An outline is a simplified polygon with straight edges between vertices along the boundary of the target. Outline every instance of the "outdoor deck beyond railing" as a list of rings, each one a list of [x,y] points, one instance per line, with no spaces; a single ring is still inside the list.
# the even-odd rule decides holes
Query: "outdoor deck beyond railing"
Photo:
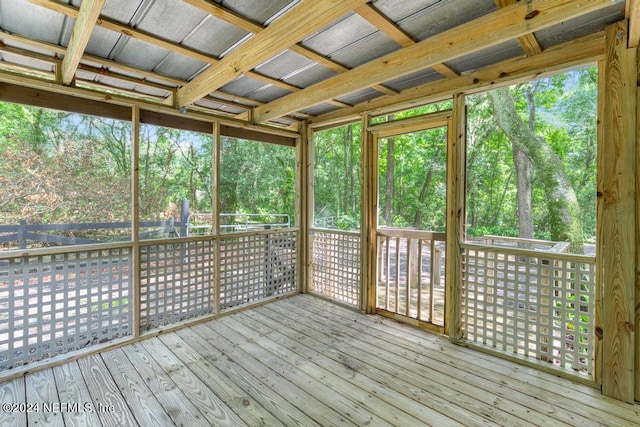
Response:
[[[407,229],[381,228],[377,231],[378,241],[377,268],[377,308],[392,313],[433,325],[438,332],[443,332],[445,312],[444,270],[445,264],[444,258],[446,237],[445,233],[441,233]]]
[[[31,249],[27,252],[0,252],[0,373],[88,347],[155,331],[168,326],[256,303],[275,296],[298,291],[296,268],[298,229],[289,228],[212,236],[184,237],[139,242],[136,256],[134,242],[114,242],[97,245]],[[139,288],[140,306],[135,306],[133,295],[134,285]],[[134,319],[139,321],[139,331],[133,331]],[[219,244],[219,259],[214,258],[214,249]],[[133,259],[139,259],[138,265],[133,265]],[[220,268],[216,274],[216,262]]]
[[[588,378],[592,377],[594,370],[595,334],[595,258],[564,253],[472,244],[462,244],[462,319],[465,338],[470,342],[514,356],[534,358]]]

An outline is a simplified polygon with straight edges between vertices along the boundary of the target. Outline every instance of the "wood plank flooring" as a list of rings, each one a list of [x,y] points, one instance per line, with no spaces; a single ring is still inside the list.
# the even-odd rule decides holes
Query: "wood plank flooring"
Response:
[[[445,338],[377,316],[365,316],[308,295],[299,295],[88,357],[0,384],[0,404],[10,404],[0,410],[0,426],[244,426],[274,425],[291,426],[363,426],[534,425],[623,426],[640,425],[640,405],[631,405],[603,397],[598,390],[449,343]]]

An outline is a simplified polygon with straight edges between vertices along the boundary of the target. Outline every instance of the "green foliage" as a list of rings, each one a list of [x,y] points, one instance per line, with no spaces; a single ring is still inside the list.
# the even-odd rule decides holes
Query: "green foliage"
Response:
[[[596,190],[597,96],[597,67],[590,67],[515,86],[510,89],[520,115],[526,123],[534,124],[536,134],[542,137],[559,157],[568,174],[579,203],[585,240],[595,241],[596,218]],[[467,232],[470,237],[479,237],[485,233],[506,236],[517,236],[518,227],[515,174],[510,144],[499,129],[492,116],[492,109],[485,93],[467,97],[468,113],[467,146]],[[552,234],[553,225],[550,218],[546,199],[540,183],[544,176],[534,174],[532,185],[533,211],[536,238],[548,240]]]
[[[221,146],[220,187],[221,212],[226,213],[245,214],[288,214],[293,222],[295,214],[295,150],[291,147],[225,137],[223,137]]]
[[[361,124],[355,123],[314,133],[314,202],[315,226],[334,227],[345,230],[354,230],[359,228],[360,224],[361,148]]]

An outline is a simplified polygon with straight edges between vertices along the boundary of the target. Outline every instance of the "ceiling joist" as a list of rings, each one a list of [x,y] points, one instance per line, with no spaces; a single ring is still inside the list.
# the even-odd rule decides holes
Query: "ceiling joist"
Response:
[[[526,55],[530,56],[538,54],[542,52],[542,49],[535,36],[533,33],[529,33],[522,36],[518,37],[518,41],[520,45],[524,51]],[[519,0],[494,0],[494,1],[498,7],[502,8],[516,3]]]
[[[198,51],[185,46],[153,35],[141,30],[125,25],[101,16],[97,23],[101,27],[127,36],[165,49],[209,64],[217,64],[219,60],[212,56]],[[62,3],[57,0],[28,0],[31,2],[74,18],[78,18],[79,9],[69,5]],[[300,89],[299,88],[276,79],[270,78],[251,71],[244,74],[259,81],[294,92]]]
[[[178,90],[177,103],[181,106],[188,105],[214,91],[269,59],[276,53],[284,51],[301,40],[311,32],[322,28],[352,10],[358,5],[366,2],[366,0],[326,0],[319,2],[312,0],[303,0],[285,15],[258,33],[252,38],[232,51],[228,55],[221,59],[217,65],[209,68],[197,76],[188,84]]]
[[[85,50],[104,4],[105,0],[84,0],[81,5],[68,43],[67,52],[61,64],[62,72],[62,83],[66,85],[71,85],[75,77],[75,73]]]
[[[254,121],[261,123],[322,103],[329,99],[355,92],[364,88],[412,73],[447,61],[530,33],[578,16],[604,8],[611,4],[609,0],[584,0],[577,8],[575,0],[534,0],[526,2],[521,2],[505,7],[459,26],[435,35],[416,44],[377,59],[339,75],[316,84],[297,93],[295,97],[290,95],[256,108],[254,112]]]

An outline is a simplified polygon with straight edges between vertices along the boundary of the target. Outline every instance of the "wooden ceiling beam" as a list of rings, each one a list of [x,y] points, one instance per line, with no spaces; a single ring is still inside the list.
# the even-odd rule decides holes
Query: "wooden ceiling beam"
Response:
[[[394,23],[381,13],[372,5],[369,2],[358,7],[354,11],[359,15],[388,36],[401,46],[406,47],[415,44],[415,40]]]
[[[533,33],[529,33],[522,36],[518,37],[518,41],[527,56],[530,56],[538,54],[542,52],[542,49],[535,36]],[[498,7],[503,8],[516,3],[519,0],[494,0],[494,1]]]
[[[80,7],[74,26],[72,30],[67,48],[67,53],[64,58],[61,65],[62,71],[62,83],[65,85],[71,85],[75,77],[75,73],[85,50],[105,2],[105,0],[83,0]]]
[[[311,119],[313,125],[324,126],[328,124],[351,120],[358,117],[365,112],[380,114],[393,110],[412,108],[426,103],[440,101],[446,99],[456,92],[472,93],[507,84],[512,84],[555,73],[566,68],[604,59],[604,31],[546,49],[543,53],[530,57],[524,56],[507,60],[503,62],[454,79],[429,83],[414,88],[408,89],[395,96],[386,96],[367,101],[350,108],[325,114]]]
[[[228,9],[221,5],[209,0],[182,0],[186,3],[197,8],[218,19],[225,21],[250,33],[257,33],[263,30],[263,26],[244,17],[231,10]]]
[[[183,0],[188,3],[214,16],[251,33],[256,34],[264,29],[265,27],[237,14],[221,5],[208,0]],[[343,73],[350,69],[306,47],[299,43],[290,46],[289,50],[305,57],[338,73]],[[394,90],[381,85],[376,85],[372,87],[384,94],[398,94]]]
[[[265,27],[242,16],[228,9],[221,5],[210,0],[183,0],[187,3],[215,17],[240,28],[252,34],[256,34],[265,29]],[[338,73],[347,72],[348,68],[298,43],[289,46],[289,50],[307,58]],[[267,82],[276,86],[295,92],[300,89],[275,78],[270,81],[263,79],[262,81]],[[385,94],[398,94],[394,90],[381,85],[375,85],[373,88]],[[260,80],[260,75],[256,73],[250,77]]]
[[[352,93],[375,84],[406,75],[432,66],[521,36],[582,15],[599,10],[610,5],[610,0],[583,0],[578,3],[574,0],[531,0],[510,5],[459,26],[435,35],[416,44],[377,59],[339,75],[302,90],[293,96],[289,95],[256,108],[254,112],[254,120],[263,123],[277,117],[315,105],[337,97]]]
[[[400,45],[404,47],[408,47],[416,44],[416,41],[408,34],[369,3],[356,8],[355,12],[365,19]],[[438,64],[434,64],[433,69],[446,78],[455,78],[459,76],[456,72],[446,65],[442,63]]]
[[[325,0],[321,2],[310,0],[303,0],[285,15],[258,33],[252,38],[232,51],[226,56],[220,60],[218,64],[204,71],[197,76],[188,84],[178,90],[177,104],[181,106],[190,104],[252,69],[270,58],[276,53],[284,51],[301,40],[310,33],[324,27],[355,8],[367,0]]]
[[[170,41],[157,37],[146,32],[117,22],[101,16],[96,24],[104,28],[127,36],[165,49],[209,64],[216,64],[219,62],[218,58]],[[28,0],[33,3],[72,17],[77,18],[79,9],[67,4],[62,3],[57,0]],[[287,83],[250,71],[244,74],[248,77],[276,86],[284,88],[293,92],[299,89]]]

